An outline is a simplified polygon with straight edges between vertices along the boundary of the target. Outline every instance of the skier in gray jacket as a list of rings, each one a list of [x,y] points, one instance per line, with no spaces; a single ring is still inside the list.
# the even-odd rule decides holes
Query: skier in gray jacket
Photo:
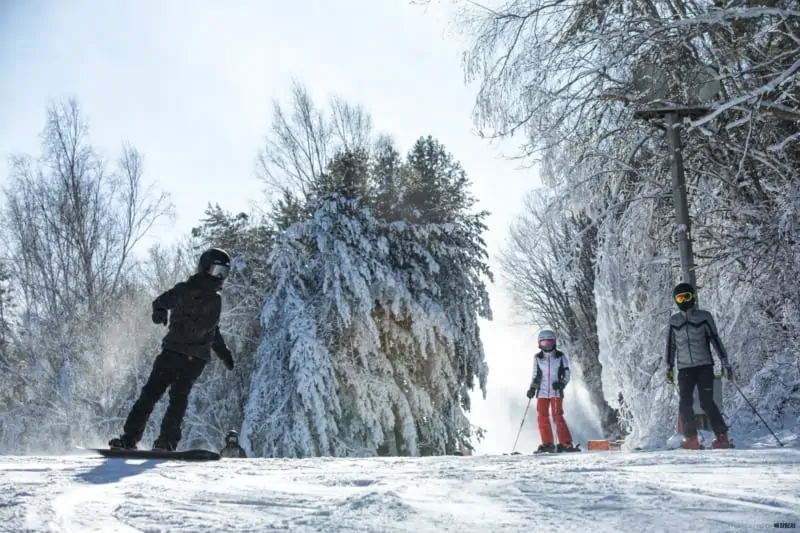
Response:
[[[718,335],[716,324],[710,312],[695,308],[696,294],[694,287],[687,283],[680,283],[673,289],[673,297],[680,311],[669,318],[666,356],[667,368],[667,381],[674,384],[674,373],[673,368],[677,362],[678,373],[679,409],[685,439],[680,446],[689,449],[701,449],[694,418],[693,401],[694,390],[697,386],[700,405],[708,417],[716,438],[712,443],[713,448],[727,448],[731,446],[727,436],[728,428],[713,397],[714,373],[714,363],[711,351],[712,343],[718,356],[726,378],[732,379],[732,368],[729,362],[726,351]]]

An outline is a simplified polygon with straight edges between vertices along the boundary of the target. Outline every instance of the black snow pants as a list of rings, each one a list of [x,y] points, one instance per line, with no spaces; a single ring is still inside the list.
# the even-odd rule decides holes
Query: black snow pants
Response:
[[[697,435],[693,405],[693,394],[696,386],[698,390],[698,395],[701,408],[707,415],[712,429],[717,436],[723,433],[727,433],[728,429],[718,407],[714,401],[713,392],[714,379],[713,364],[680,369],[678,373],[679,408],[684,436],[690,438]]]
[[[176,447],[181,438],[181,426],[188,404],[189,395],[194,384],[201,374],[207,362],[201,359],[164,349],[155,359],[151,373],[138,398],[131,410],[123,428],[125,435],[132,437],[138,443],[141,439],[147,423],[155,405],[169,388],[169,403],[161,425],[159,438],[168,441]]]

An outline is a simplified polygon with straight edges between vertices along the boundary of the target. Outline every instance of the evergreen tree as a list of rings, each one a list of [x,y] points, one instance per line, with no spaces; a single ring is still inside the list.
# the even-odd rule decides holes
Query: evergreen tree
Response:
[[[404,219],[413,221],[441,223],[454,221],[458,215],[464,213],[474,205],[475,201],[468,191],[470,183],[465,172],[461,166],[439,141],[430,136],[417,140],[407,155],[405,170],[403,174]]]
[[[400,206],[402,202],[402,194],[401,175],[403,171],[403,160],[392,139],[388,137],[381,137],[375,146],[372,158],[372,167],[371,172],[373,195],[373,206],[376,216],[384,220],[392,221],[399,220],[401,216]]]
[[[405,454],[410,455],[451,453],[471,440],[471,429],[464,412],[469,409],[469,392],[477,376],[484,394],[487,370],[476,324],[479,313],[488,316],[488,299],[480,281],[482,248],[456,225],[418,225],[386,222],[374,217],[359,201],[335,194],[319,199],[313,217],[280,233],[269,261],[276,280],[262,312],[263,333],[245,416],[245,437],[255,454],[301,456],[325,454],[344,455]]]

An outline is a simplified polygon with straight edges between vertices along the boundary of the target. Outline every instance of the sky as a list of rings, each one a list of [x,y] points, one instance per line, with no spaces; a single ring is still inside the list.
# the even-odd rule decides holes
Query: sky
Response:
[[[521,325],[502,284],[495,256],[505,240],[509,224],[521,209],[524,193],[539,184],[537,171],[501,157],[514,151],[512,144],[499,149],[477,136],[471,118],[477,87],[466,85],[460,59],[465,47],[449,30],[453,20],[438,2],[426,8],[403,0],[295,0],[291,2],[128,1],[94,2],[82,0],[7,0],[0,5],[0,178],[5,185],[9,171],[8,153],[37,153],[47,104],[69,97],[76,97],[90,123],[92,143],[113,161],[123,141],[128,141],[143,153],[145,178],[170,193],[178,218],[155,228],[152,238],[168,244],[189,231],[200,219],[208,203],[217,203],[230,212],[246,211],[264,196],[255,172],[255,158],[268,131],[273,98],[287,101],[292,78],[306,85],[318,104],[335,94],[369,109],[376,129],[393,135],[404,152],[419,136],[433,134],[460,161],[470,177],[481,208],[491,211],[487,241],[497,281],[490,288],[495,320],[482,322],[482,337],[490,370],[487,401],[475,399],[471,421],[489,431],[478,451],[489,453],[510,451],[523,417],[537,329]],[[534,417],[529,414],[518,448],[539,444]],[[581,394],[566,398],[567,421],[584,424],[578,412]]]

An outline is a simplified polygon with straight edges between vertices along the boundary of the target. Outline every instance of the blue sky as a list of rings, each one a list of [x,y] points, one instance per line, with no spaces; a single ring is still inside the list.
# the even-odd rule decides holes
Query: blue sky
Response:
[[[116,158],[122,139],[128,140],[145,155],[145,177],[169,192],[179,214],[176,223],[159,227],[155,237],[168,242],[189,230],[199,219],[209,201],[231,211],[245,210],[261,197],[262,184],[255,178],[254,159],[269,128],[272,98],[287,99],[292,76],[306,85],[320,104],[332,93],[362,104],[372,113],[376,129],[393,134],[404,152],[418,136],[431,134],[443,142],[468,171],[482,207],[492,212],[488,245],[496,253],[525,192],[539,183],[535,169],[520,170],[517,163],[499,158],[500,152],[475,135],[471,117],[476,88],[465,86],[460,60],[462,44],[448,32],[449,19],[438,4],[426,9],[403,0],[296,0],[292,2],[124,1],[111,2],[20,0],[0,3],[0,177],[5,182],[9,171],[6,156],[13,152],[38,153],[38,140],[48,102],[75,95],[89,118],[93,143],[110,158]],[[488,401],[476,401],[472,421],[490,432],[480,452],[509,451],[524,410],[536,330],[515,326],[508,301],[497,278],[492,293],[495,321],[482,326],[490,372]],[[534,416],[528,415],[528,430],[519,442],[526,448],[538,441]]]

